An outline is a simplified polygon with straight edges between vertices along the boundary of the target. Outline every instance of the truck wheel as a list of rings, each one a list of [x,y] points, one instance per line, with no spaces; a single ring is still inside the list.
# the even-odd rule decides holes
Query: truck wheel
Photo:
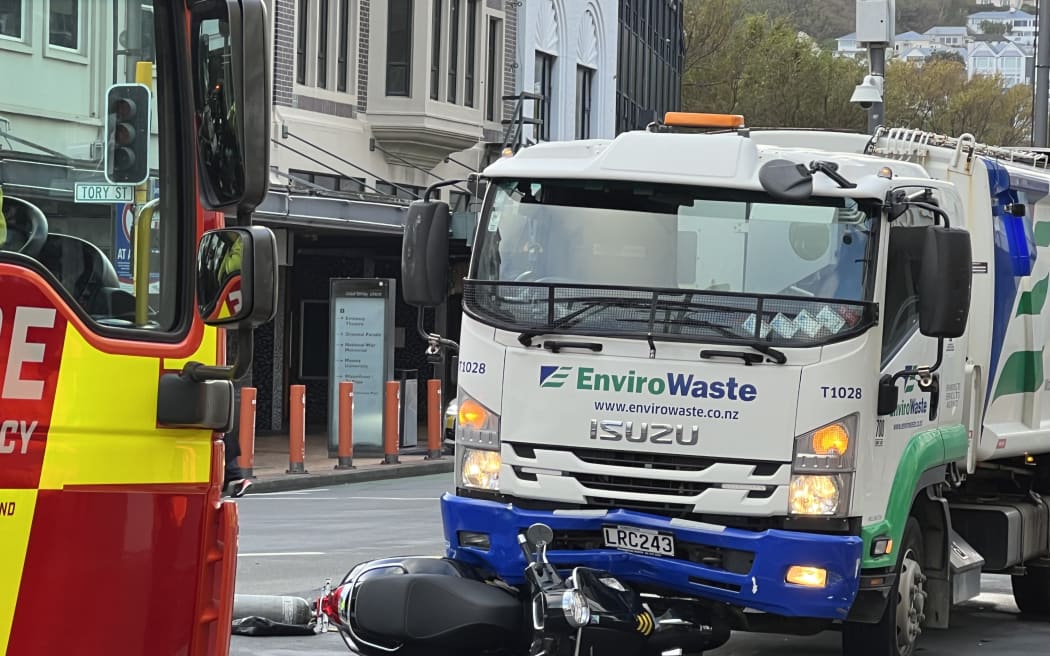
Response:
[[[1023,614],[1044,616],[1050,615],[1050,567],[1030,567],[1024,576],[1011,576],[1014,600]]]
[[[925,619],[924,610],[927,593],[925,586],[927,578],[923,573],[921,564],[924,560],[921,528],[916,518],[909,516],[898,557],[896,588],[891,591],[884,611],[878,623],[872,624],[849,622],[844,623],[842,629],[842,652],[848,656],[912,656]]]

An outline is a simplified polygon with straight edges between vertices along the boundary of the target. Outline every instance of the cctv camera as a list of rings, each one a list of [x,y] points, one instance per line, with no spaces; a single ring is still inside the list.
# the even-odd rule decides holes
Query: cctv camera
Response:
[[[856,86],[855,90],[850,100],[851,103],[857,104],[864,109],[869,109],[873,104],[882,102],[882,80],[881,76],[867,75],[862,83]]]

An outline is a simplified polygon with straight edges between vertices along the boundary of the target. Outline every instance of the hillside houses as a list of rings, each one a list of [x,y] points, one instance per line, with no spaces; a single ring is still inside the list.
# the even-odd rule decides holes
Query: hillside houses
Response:
[[[906,31],[896,35],[886,57],[922,64],[937,53],[949,53],[959,57],[965,64],[969,76],[1001,74],[1005,86],[1032,84],[1036,17],[1030,13],[1017,9],[1007,0],[1003,0],[995,6],[1003,6],[1003,10],[975,12],[969,15],[964,26],[935,26],[923,32]],[[866,45],[857,41],[855,32],[837,38],[836,55],[856,58],[866,56]]]

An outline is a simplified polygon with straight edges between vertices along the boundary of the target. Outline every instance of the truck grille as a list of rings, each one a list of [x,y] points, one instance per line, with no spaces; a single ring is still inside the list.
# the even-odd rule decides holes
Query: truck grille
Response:
[[[565,451],[571,453],[580,460],[591,464],[622,467],[633,467],[651,470],[684,471],[700,472],[716,464],[744,464],[753,466],[752,476],[761,477],[771,477],[777,475],[785,463],[758,462],[754,461],[719,459],[697,456],[688,456],[602,449],[568,448],[551,445],[537,446],[513,443],[509,444],[519,458],[536,459],[536,447],[549,451]]]

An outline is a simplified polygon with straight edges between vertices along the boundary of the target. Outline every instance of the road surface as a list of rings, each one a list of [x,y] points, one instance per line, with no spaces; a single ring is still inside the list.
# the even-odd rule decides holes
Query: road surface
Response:
[[[326,576],[338,580],[357,562],[386,556],[441,553],[444,547],[440,524],[438,496],[451,486],[449,474],[265,495],[249,495],[239,500],[241,529],[237,592],[244,594],[314,596]],[[972,656],[994,653],[998,656],[1024,656],[1046,652],[1050,639],[1050,624],[1021,620],[1011,597],[1008,577],[983,576],[984,595],[954,611],[951,631],[930,631],[921,641],[920,652],[931,655]],[[710,652],[711,656],[840,656],[839,635],[831,631],[813,637],[737,634],[721,649]],[[289,638],[233,636],[231,653],[236,656],[290,656],[303,654],[337,656],[349,653],[336,633],[317,636]]]

